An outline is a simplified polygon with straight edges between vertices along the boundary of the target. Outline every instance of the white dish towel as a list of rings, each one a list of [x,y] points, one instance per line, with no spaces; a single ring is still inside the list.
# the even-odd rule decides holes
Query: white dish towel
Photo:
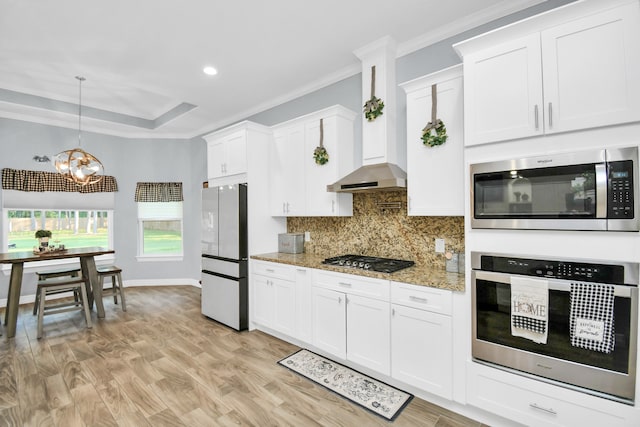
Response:
[[[548,310],[549,302],[548,280],[513,277],[510,279],[511,285],[511,335],[525,338],[540,344],[546,344],[548,336]]]

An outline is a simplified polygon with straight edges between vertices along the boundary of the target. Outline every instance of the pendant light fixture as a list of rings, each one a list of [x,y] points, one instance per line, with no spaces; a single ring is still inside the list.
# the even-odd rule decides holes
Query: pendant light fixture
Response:
[[[97,183],[102,179],[104,171],[103,165],[96,157],[85,151],[81,147],[81,128],[82,106],[82,82],[86,80],[83,76],[79,76],[74,77],[79,81],[78,145],[78,147],[70,150],[63,151],[55,155],[54,162],[57,171],[71,181],[81,186]]]

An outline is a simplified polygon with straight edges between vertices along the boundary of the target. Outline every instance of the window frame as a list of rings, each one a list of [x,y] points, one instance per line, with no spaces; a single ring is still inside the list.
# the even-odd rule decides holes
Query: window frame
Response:
[[[136,202],[137,218],[137,251],[136,260],[143,262],[152,262],[179,261],[183,260],[184,256],[184,201],[174,201],[172,202]],[[148,254],[144,253],[144,223],[147,221],[179,221],[180,225],[181,248],[180,252],[164,254],[158,253]],[[149,216],[141,217],[140,207],[144,204],[169,204],[180,205],[180,216]]]

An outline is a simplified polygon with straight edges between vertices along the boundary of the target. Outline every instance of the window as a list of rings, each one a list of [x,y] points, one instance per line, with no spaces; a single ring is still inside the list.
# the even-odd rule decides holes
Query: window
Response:
[[[183,243],[182,239],[183,229],[183,202],[138,202],[138,225],[139,235],[138,239],[139,245],[139,256],[160,257],[182,256],[183,252]]]
[[[12,209],[4,209],[4,215],[6,222],[6,239],[8,252],[31,251],[38,243],[34,235],[36,230],[43,229],[49,230],[53,233],[49,243],[56,246],[63,244],[68,248],[97,246],[109,248],[113,247],[111,240],[112,221],[113,215],[111,210],[55,210],[33,209],[22,210]]]

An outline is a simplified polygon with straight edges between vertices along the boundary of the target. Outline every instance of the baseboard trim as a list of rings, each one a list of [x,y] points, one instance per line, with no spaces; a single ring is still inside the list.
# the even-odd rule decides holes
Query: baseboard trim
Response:
[[[123,286],[126,287],[163,286],[191,286],[201,288],[201,286],[198,280],[190,279],[153,279],[149,280],[123,280]],[[34,303],[35,301],[35,294],[31,294],[29,295],[21,295],[19,302],[20,305]],[[63,298],[73,296],[72,292],[64,293],[52,295],[46,300]],[[0,308],[5,308],[7,303],[7,298],[0,299]]]

